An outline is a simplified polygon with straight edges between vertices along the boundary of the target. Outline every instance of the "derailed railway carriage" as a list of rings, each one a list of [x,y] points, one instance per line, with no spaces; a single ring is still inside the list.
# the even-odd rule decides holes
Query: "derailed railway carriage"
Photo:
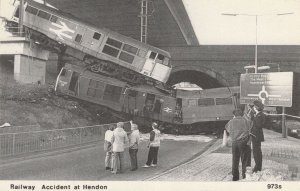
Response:
[[[30,0],[26,0],[24,16],[24,25],[29,37],[46,48],[51,48],[55,50],[63,51],[63,53],[81,60],[90,65],[91,71],[108,75],[112,77],[121,76],[123,80],[137,84],[143,80],[152,84],[159,83],[164,83],[167,81],[171,71],[171,66],[169,62],[170,58],[170,53],[155,47],[117,33],[105,28],[96,27],[81,21],[73,16],[39,3]],[[14,15],[10,20],[16,22],[19,20],[19,1],[15,1],[14,4],[16,10]]]
[[[126,83],[118,80],[90,72],[83,67],[67,64],[60,72],[57,78],[55,89],[57,93],[70,96],[107,107],[116,112],[124,114],[132,118],[139,118],[149,122],[153,120],[163,122],[166,126],[171,125],[172,128],[176,127],[183,130],[187,127],[195,127],[201,129],[197,124],[201,122],[224,121],[228,120],[232,118],[232,112],[236,105],[237,100],[227,88],[221,88],[189,92],[179,91],[175,94],[170,93],[148,85],[130,86]]]

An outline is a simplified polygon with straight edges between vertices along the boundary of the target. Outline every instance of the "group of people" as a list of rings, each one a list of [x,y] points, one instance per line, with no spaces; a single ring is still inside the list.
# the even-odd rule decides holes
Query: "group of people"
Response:
[[[122,122],[117,123],[116,129],[112,126],[107,130],[105,134],[104,145],[104,150],[106,151],[105,164],[105,170],[111,170],[112,173],[122,173],[124,169],[124,153],[126,145],[130,146],[129,147],[129,153],[131,165],[131,171],[134,171],[138,169],[137,153],[138,151],[140,140],[140,133],[137,125],[130,121],[131,129],[131,133],[127,134],[124,129],[124,123]],[[158,129],[158,124],[154,122],[152,124],[152,130],[150,133],[150,140],[148,146],[149,150],[148,155],[148,159],[146,163],[143,167],[157,166],[157,160],[158,152],[160,145],[160,132]]]
[[[252,143],[253,156],[255,163],[255,165],[252,171],[254,173],[262,170],[262,159],[261,142],[264,141],[263,127],[267,118],[263,112],[264,106],[259,100],[255,100],[252,105],[247,105],[247,112],[244,113],[241,109],[237,109],[233,111],[234,118],[227,123],[225,127],[226,130],[229,134],[232,140],[232,169],[233,181],[239,180],[239,162],[241,159],[242,167],[242,178],[246,178],[246,170],[247,166],[251,166],[251,145]]]

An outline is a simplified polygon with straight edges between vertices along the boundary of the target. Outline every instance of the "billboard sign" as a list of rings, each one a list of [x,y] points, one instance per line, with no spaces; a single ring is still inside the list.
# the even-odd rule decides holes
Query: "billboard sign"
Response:
[[[251,104],[255,100],[261,100],[265,106],[275,106],[292,107],[292,101],[293,79],[293,72],[278,72],[274,73],[247,73],[241,75],[240,84],[240,104]]]

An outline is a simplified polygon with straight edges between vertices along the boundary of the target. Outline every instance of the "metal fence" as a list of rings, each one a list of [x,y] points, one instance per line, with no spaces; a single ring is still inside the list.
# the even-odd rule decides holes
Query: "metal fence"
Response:
[[[103,125],[91,126],[74,128],[60,129],[39,131],[35,131],[16,133],[10,133],[0,134],[0,158],[20,155],[34,152],[49,151],[67,147],[77,146],[82,144],[86,144],[102,140],[104,139],[104,135],[109,126],[116,125],[114,124],[107,124]]]

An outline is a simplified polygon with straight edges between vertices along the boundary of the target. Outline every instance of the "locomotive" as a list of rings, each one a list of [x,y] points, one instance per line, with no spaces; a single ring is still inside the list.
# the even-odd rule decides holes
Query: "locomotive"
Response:
[[[88,70],[84,67],[72,64],[66,64],[61,70],[57,78],[55,86],[55,93],[65,95],[106,107],[115,112],[126,114],[129,118],[145,123],[156,121],[166,124],[165,126],[171,125],[172,129],[176,126],[184,131],[186,127],[190,127],[201,122],[209,122],[226,121],[232,118],[232,112],[237,105],[237,97],[232,95],[234,89],[222,88],[211,89],[195,91],[190,92],[177,90],[173,92],[163,91],[153,86],[146,85],[132,86],[125,82],[105,76],[96,74]]]
[[[36,2],[31,0],[27,0],[25,4],[24,19],[25,32],[32,39],[47,48],[59,51],[82,61],[89,65],[90,70],[96,73],[100,73],[112,77],[116,77],[121,76],[121,80],[137,84],[141,82],[147,82],[151,84],[164,84],[168,79],[172,68],[169,62],[170,58],[170,54],[163,50],[117,33],[105,28],[96,27],[81,21],[73,16],[62,12],[53,8]],[[14,15],[10,20],[17,23],[19,19],[19,1],[15,1],[13,5],[15,6],[15,11]]]

